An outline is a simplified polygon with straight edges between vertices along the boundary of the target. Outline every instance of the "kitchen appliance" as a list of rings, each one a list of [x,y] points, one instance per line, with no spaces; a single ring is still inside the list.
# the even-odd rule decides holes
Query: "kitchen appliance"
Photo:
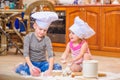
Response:
[[[66,41],[65,42],[66,38],[65,40],[66,28],[66,21],[65,23],[66,19],[66,16],[65,11],[56,11],[56,12],[58,15],[59,19],[56,21],[52,22],[48,30],[48,34],[47,34],[50,38],[53,44],[54,43],[65,43]]]

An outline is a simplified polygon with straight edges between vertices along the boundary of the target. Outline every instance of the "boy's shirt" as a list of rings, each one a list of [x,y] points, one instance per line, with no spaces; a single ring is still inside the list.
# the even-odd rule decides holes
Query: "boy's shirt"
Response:
[[[25,36],[24,41],[24,57],[28,57],[29,56],[31,61],[46,61],[46,50],[48,54],[48,58],[53,57],[53,50],[50,38],[47,36],[43,37],[42,40],[38,40],[36,37],[34,32],[30,33],[29,34]]]

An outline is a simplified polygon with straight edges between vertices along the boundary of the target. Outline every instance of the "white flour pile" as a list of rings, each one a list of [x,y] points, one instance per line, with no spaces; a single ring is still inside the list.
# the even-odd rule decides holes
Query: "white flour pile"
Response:
[[[83,76],[76,76],[73,78],[70,76],[64,76],[60,75],[62,76],[51,76],[47,77],[41,76],[37,77],[29,76],[22,76],[25,78],[31,78],[37,80],[84,80]],[[101,72],[107,75],[104,77],[98,77],[98,79],[96,80],[120,80],[120,72],[119,74],[110,72]],[[58,71],[53,71],[56,72]]]
[[[70,76],[66,77],[58,76],[52,77],[54,76],[44,77],[40,76],[40,77],[26,76],[23,77],[27,78],[31,78],[37,80],[77,80],[79,79],[68,77]]]

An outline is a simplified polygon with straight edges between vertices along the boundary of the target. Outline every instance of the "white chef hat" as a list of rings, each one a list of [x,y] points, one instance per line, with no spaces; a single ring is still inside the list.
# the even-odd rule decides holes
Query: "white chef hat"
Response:
[[[38,26],[44,29],[48,28],[50,24],[54,21],[58,19],[58,17],[57,13],[48,11],[43,11],[39,12],[36,12],[31,15],[31,17],[35,19]]]
[[[93,29],[85,22],[78,17],[80,16],[77,16],[74,21],[74,24],[68,29],[70,30],[80,38],[83,39],[87,39],[94,35],[95,33]]]

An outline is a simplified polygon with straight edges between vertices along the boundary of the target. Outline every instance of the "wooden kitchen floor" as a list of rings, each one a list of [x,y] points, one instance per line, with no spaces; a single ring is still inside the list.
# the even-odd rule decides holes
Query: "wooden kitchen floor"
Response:
[[[24,62],[24,59],[22,55],[20,54],[15,55],[12,53],[16,51],[12,50],[5,56],[0,56],[0,74],[15,75],[16,77],[16,75],[13,70],[16,64],[21,63],[19,62]],[[107,72],[120,73],[120,58],[112,57],[97,56],[94,55],[94,59],[97,60],[98,60],[98,71],[101,72]],[[55,62],[57,62],[61,64],[60,59],[60,55],[61,57],[62,52],[55,52]],[[63,67],[64,69],[66,65],[63,65]],[[96,51],[91,51],[94,52]],[[103,52],[102,54],[104,54]]]

